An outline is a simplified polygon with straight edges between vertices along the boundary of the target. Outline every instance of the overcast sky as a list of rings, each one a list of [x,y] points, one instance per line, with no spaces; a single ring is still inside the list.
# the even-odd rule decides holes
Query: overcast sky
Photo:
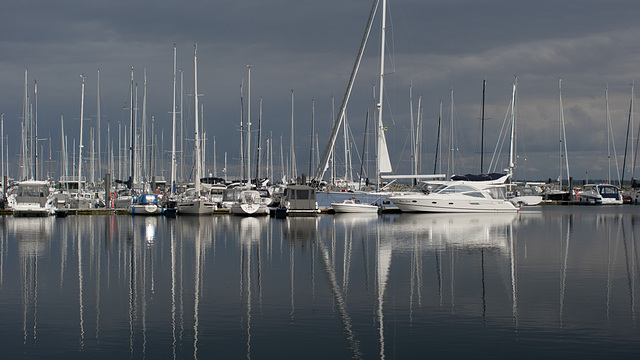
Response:
[[[4,113],[5,135],[8,139],[12,176],[17,176],[24,91],[24,69],[28,68],[28,84],[33,103],[33,84],[37,80],[39,137],[51,137],[55,161],[61,144],[60,114],[64,115],[66,136],[78,139],[82,72],[86,75],[85,109],[85,156],[88,148],[89,126],[94,126],[96,111],[97,70],[100,76],[103,151],[106,151],[107,125],[111,128],[112,142],[117,146],[117,124],[128,125],[130,70],[133,66],[141,108],[143,73],[146,68],[148,122],[153,114],[159,147],[164,129],[164,150],[170,150],[173,44],[177,46],[178,69],[184,69],[185,138],[193,140],[193,44],[198,44],[198,89],[203,103],[207,146],[208,172],[213,172],[213,136],[216,140],[217,168],[220,177],[226,151],[230,176],[236,176],[239,155],[240,83],[245,83],[245,107],[247,99],[247,64],[251,64],[251,106],[252,130],[257,130],[259,97],[263,99],[263,137],[273,136],[275,165],[279,164],[281,135],[286,159],[291,135],[291,89],[294,93],[295,147],[299,172],[308,172],[313,100],[320,152],[325,148],[332,122],[331,96],[335,97],[336,112],[345,91],[373,0],[277,1],[234,0],[173,2],[163,1],[26,1],[6,2],[0,14],[0,112]],[[607,146],[605,88],[609,88],[609,110],[620,171],[622,167],[632,82],[639,72],[640,26],[636,19],[640,4],[633,1],[557,1],[389,0],[384,119],[391,161],[397,174],[409,173],[409,88],[412,83],[414,112],[422,95],[424,128],[422,173],[433,173],[439,103],[443,102],[442,125],[447,148],[452,88],[454,95],[456,173],[480,172],[479,126],[482,98],[482,80],[486,79],[485,122],[485,173],[510,101],[514,74],[518,80],[518,178],[555,180],[559,174],[558,78],[562,78],[569,165],[573,178],[607,178],[609,166]],[[373,86],[378,84],[380,16],[378,12],[348,109],[348,120],[360,153],[367,110],[373,111]],[[360,161],[353,155],[354,173],[358,172]],[[617,179],[615,162],[612,158],[612,179]],[[630,159],[625,179],[631,178]]]

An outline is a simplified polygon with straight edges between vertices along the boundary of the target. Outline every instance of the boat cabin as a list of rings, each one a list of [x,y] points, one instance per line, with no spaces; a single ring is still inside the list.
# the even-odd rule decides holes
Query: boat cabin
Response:
[[[291,215],[297,214],[302,215],[308,214],[311,215],[319,213],[319,208],[317,203],[316,192],[315,188],[308,185],[289,185],[285,190],[279,207],[286,209],[286,214]]]

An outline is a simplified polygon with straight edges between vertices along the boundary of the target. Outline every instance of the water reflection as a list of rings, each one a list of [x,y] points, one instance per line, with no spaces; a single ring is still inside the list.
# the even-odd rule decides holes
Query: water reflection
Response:
[[[639,277],[636,229],[640,216],[633,213],[600,212],[590,209],[570,212],[555,208],[530,214],[470,215],[411,214],[326,216],[282,219],[219,216],[178,218],[114,216],[71,216],[65,219],[28,219],[0,218],[0,305],[2,329],[17,328],[21,342],[3,347],[9,357],[47,358],[53,354],[102,353],[111,358],[249,358],[276,356],[295,358],[410,358],[441,345],[460,358],[477,352],[487,340],[496,345],[487,355],[499,357],[523,355],[506,350],[534,342],[574,353],[576,349],[557,339],[559,335],[578,346],[579,357],[602,348],[623,344],[627,349],[640,350],[636,321],[635,291]],[[466,337],[468,350],[459,349],[454,339]],[[0,330],[0,336],[15,336],[8,330]]]

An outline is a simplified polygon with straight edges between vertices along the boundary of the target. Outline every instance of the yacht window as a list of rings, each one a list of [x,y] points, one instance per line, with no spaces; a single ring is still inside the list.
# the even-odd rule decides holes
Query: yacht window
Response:
[[[299,199],[304,200],[309,199],[309,190],[297,190],[297,199]]]
[[[474,192],[468,192],[464,194],[467,196],[476,197],[480,198],[484,198],[484,195],[481,193],[477,191],[472,191]]]
[[[490,187],[485,190],[485,192],[489,194],[492,198],[497,199],[506,199],[505,189],[502,187]]]
[[[453,185],[439,191],[439,193],[444,194],[459,193],[472,192],[477,190],[473,188],[468,186],[462,185]]]

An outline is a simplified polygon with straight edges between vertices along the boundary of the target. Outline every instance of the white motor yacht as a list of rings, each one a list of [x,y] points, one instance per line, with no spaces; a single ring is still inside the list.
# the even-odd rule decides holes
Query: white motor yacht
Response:
[[[623,204],[623,197],[618,187],[608,184],[595,184],[586,189],[578,192],[576,197],[579,202],[594,204],[611,205]]]
[[[505,186],[483,182],[471,181],[451,181],[443,183],[430,193],[419,193],[394,196],[389,198],[402,212],[445,212],[450,213],[503,212],[508,213],[517,212],[518,208],[506,199],[505,194]]]
[[[30,181],[21,181],[18,185],[13,201],[9,201],[12,205],[13,215],[17,217],[28,217],[48,216],[55,213],[54,198],[50,195],[48,183],[44,181],[28,180]]]

